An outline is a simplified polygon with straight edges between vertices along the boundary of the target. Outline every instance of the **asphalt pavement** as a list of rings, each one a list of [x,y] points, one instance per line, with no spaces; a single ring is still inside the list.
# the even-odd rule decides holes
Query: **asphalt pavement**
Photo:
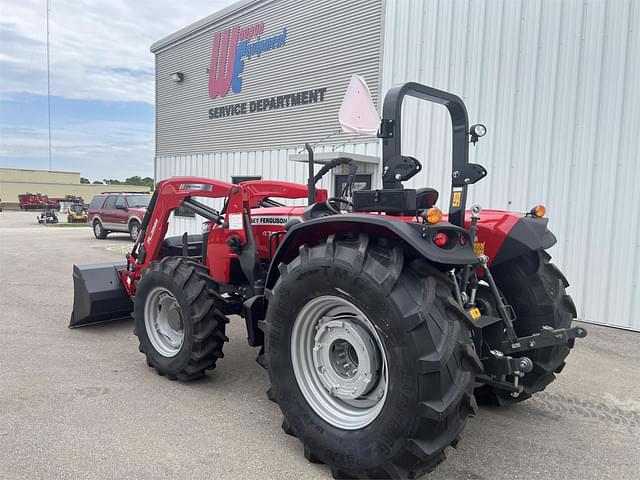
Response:
[[[306,462],[298,439],[285,435],[280,428],[282,417],[278,407],[267,399],[268,376],[255,361],[257,350],[247,346],[243,320],[232,317],[224,357],[207,377],[191,383],[172,382],[150,370],[139,351],[130,320],[72,330],[67,328],[72,304],[72,264],[121,260],[131,243],[126,234],[112,234],[105,240],[96,240],[88,227],[35,226],[35,213],[1,212],[0,217],[0,468],[1,479],[72,478],[294,479],[303,478],[331,478],[328,467]],[[590,335],[578,342],[558,380],[537,396],[521,404],[503,408],[482,407],[476,417],[469,420],[457,450],[449,449],[447,461],[425,479],[640,479],[640,333],[584,324]]]

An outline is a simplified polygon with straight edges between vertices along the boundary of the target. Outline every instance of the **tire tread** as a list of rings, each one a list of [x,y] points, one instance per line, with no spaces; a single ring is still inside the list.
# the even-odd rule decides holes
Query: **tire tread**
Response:
[[[207,371],[215,368],[217,360],[224,357],[222,349],[224,344],[228,339],[225,335],[225,326],[228,320],[221,310],[217,308],[215,297],[212,293],[215,289],[215,282],[208,276],[206,267],[193,259],[182,257],[166,257],[160,260],[152,262],[148,269],[143,272],[141,283],[149,271],[159,272],[173,279],[177,286],[184,291],[190,311],[190,315],[193,325],[192,343],[188,359],[179,371],[166,372],[154,359],[150,352],[146,352],[142,340],[139,344],[139,351],[146,355],[148,365],[156,369],[160,375],[165,375],[171,380],[189,381],[203,376]],[[144,330],[144,311],[143,302],[134,302],[134,317],[136,321],[136,328],[134,332],[140,338],[139,330]]]
[[[544,324],[554,328],[569,328],[572,321],[577,315],[576,307],[571,297],[566,292],[569,283],[558,267],[551,262],[551,256],[545,250],[538,250],[528,255],[519,257],[495,268],[494,275],[498,286],[512,304],[517,316],[514,326],[518,335],[523,336],[538,332]],[[522,401],[543,390],[556,378],[555,374],[561,370],[573,344],[543,348],[526,355],[534,362],[534,369],[522,379],[523,391],[518,397],[513,397],[508,393],[486,385],[479,388],[476,392],[478,399],[485,403],[505,405]],[[528,298],[535,301],[527,302]]]
[[[401,448],[384,463],[373,469],[352,470],[323,457],[322,452],[314,451],[314,445],[302,439],[305,457],[328,463],[334,478],[414,478],[431,471],[444,460],[446,447],[456,446],[467,418],[475,414],[477,409],[473,392],[473,372],[466,369],[468,365],[482,365],[471,346],[470,335],[466,325],[466,314],[453,300],[449,279],[434,268],[421,262],[415,265],[405,259],[402,248],[382,242],[378,243],[364,233],[355,238],[337,239],[332,235],[324,242],[310,248],[306,246],[300,247],[301,255],[287,264],[279,265],[280,277],[272,290],[272,298],[277,299],[279,286],[291,273],[315,260],[345,265],[375,282],[389,301],[394,302],[398,309],[405,312],[402,322],[406,327],[407,341],[423,347],[424,354],[415,359],[418,389],[421,394],[416,406],[418,412],[412,434]],[[283,429],[287,434],[298,436],[284,411]],[[277,385],[272,382],[268,397],[276,402],[281,400]],[[465,361],[464,356],[475,356],[475,362]],[[264,331],[269,331],[268,313]]]

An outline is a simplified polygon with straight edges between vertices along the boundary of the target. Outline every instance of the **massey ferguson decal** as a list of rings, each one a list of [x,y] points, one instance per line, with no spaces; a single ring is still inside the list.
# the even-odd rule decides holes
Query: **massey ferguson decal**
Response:
[[[286,46],[287,31],[286,27],[279,34],[262,39],[259,36],[263,34],[265,27],[264,22],[259,22],[247,27],[235,26],[224,31],[215,33],[209,72],[209,98],[225,97],[231,89],[234,94],[240,92],[242,87],[242,75],[245,62],[255,56],[259,56],[267,51]],[[249,41],[258,36],[254,42]]]
[[[285,225],[290,219],[295,218],[302,220],[302,217],[276,216],[252,216],[251,221],[252,225],[269,225],[267,226]]]

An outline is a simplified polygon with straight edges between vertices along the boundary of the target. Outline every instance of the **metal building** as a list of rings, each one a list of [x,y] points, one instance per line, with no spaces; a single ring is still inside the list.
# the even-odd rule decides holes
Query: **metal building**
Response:
[[[11,168],[0,168],[0,199],[5,210],[17,210],[19,206],[19,195],[27,193],[39,193],[54,198],[60,198],[69,195],[80,196],[88,204],[96,194],[109,191],[123,191],[150,192],[148,187],[123,184],[119,185],[93,184],[81,184],[80,179],[80,172],[59,171]]]
[[[150,47],[156,58],[156,179],[188,174],[230,180],[256,176],[306,182],[301,146],[307,141],[329,156],[343,152],[357,155],[362,184],[379,185],[378,143],[375,139],[345,135],[340,130],[336,114],[352,73],[365,77],[377,106],[389,86],[411,80],[453,92],[465,100],[472,121],[486,123],[489,132],[472,151],[472,160],[488,168],[489,178],[472,187],[471,200],[486,207],[523,211],[544,202],[559,242],[550,252],[572,283],[571,291],[583,319],[640,330],[640,288],[636,273],[640,267],[640,216],[634,209],[640,202],[637,168],[637,128],[640,117],[640,2],[629,0],[383,0],[243,0],[157,42]],[[405,152],[420,159],[426,167],[411,183],[448,192],[449,185],[450,129],[444,109],[409,101],[403,113]],[[173,217],[171,232],[199,231],[199,218]],[[322,186],[334,190],[341,171]]]

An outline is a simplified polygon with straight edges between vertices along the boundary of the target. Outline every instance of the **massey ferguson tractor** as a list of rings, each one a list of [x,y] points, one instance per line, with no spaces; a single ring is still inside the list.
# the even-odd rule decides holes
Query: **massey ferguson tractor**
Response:
[[[445,448],[456,445],[468,417],[477,413],[476,399],[503,405],[519,402],[544,389],[562,369],[575,340],[586,335],[584,328],[570,326],[577,310],[565,290],[569,283],[545,251],[556,243],[541,205],[524,214],[465,207],[468,188],[486,176],[485,167],[469,162],[469,142],[475,143],[487,130],[480,123],[470,128],[465,106],[458,96],[412,82],[391,88],[384,100],[378,135],[382,142],[382,189],[352,191],[356,165],[350,158],[336,158],[315,172],[312,149],[309,145],[309,184],[264,180],[232,184],[208,178],[174,177],[159,182],[142,223],[141,233],[124,263],[74,266],[74,303],[70,327],[133,316],[140,349],[150,367],[171,380],[187,381],[202,376],[222,359],[229,316],[240,316],[246,323],[248,344],[260,348],[257,360],[268,372],[271,386],[267,393],[283,412],[283,430],[301,440],[308,461],[328,463],[334,478],[414,478],[430,471],[445,458]],[[402,155],[401,109],[407,95],[446,106],[452,121],[452,186],[447,216],[434,206],[439,193],[431,188],[408,189],[402,184],[423,169],[418,159]],[[182,207],[204,218],[203,234],[165,238],[171,212]],[[340,197],[328,197],[327,191],[314,187],[321,177],[340,164],[349,166],[349,180]],[[218,212],[197,198],[224,198],[224,207]],[[285,205],[280,199],[307,199],[306,206]]]

